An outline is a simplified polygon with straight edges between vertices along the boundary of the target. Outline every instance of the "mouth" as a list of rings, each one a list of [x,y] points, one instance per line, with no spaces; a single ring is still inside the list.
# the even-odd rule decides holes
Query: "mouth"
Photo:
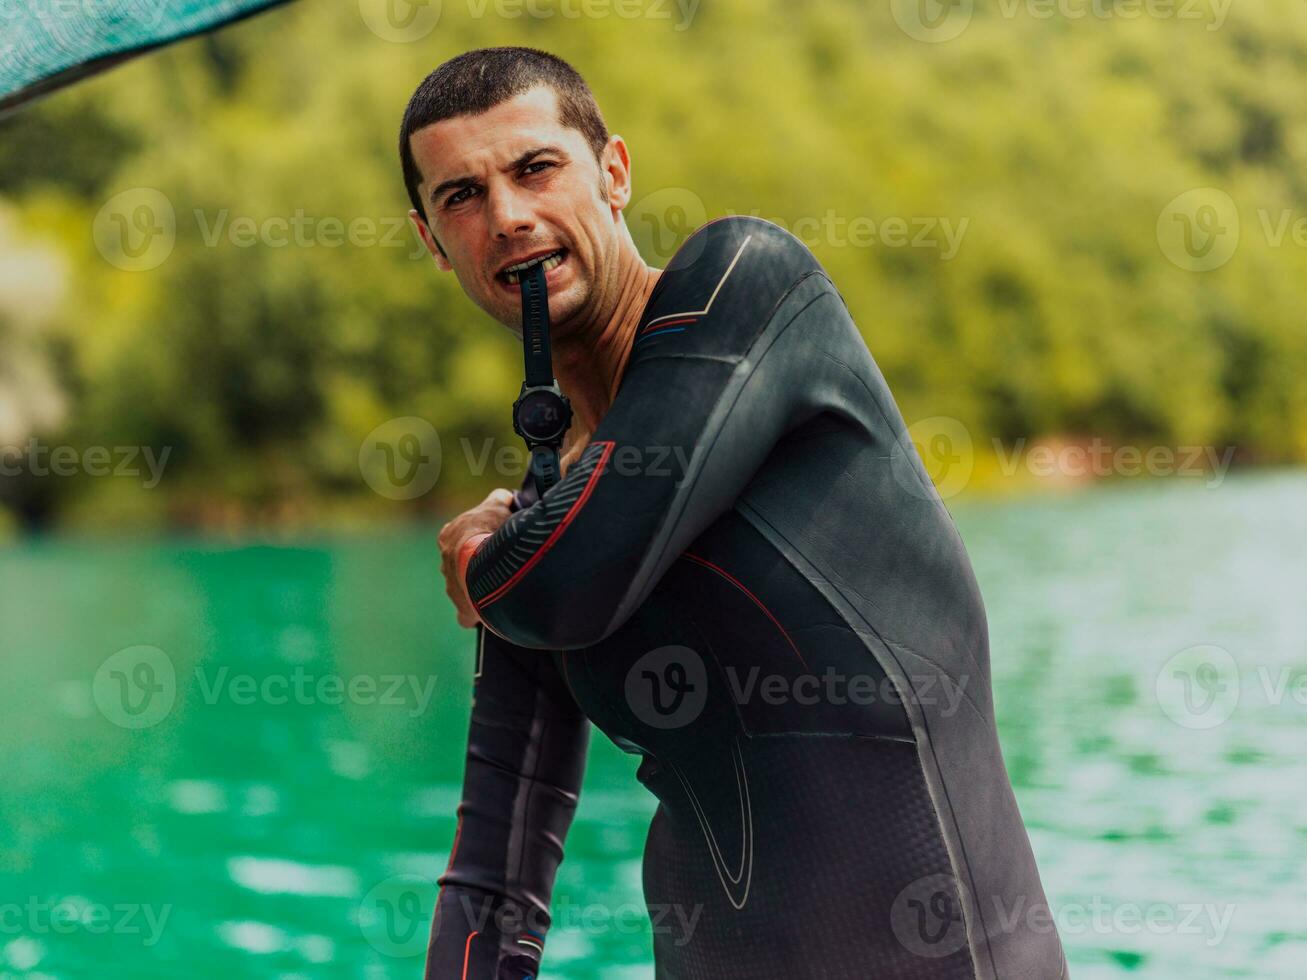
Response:
[[[502,284],[515,288],[520,282],[521,275],[534,266],[542,263],[547,273],[561,265],[566,259],[569,253],[566,248],[562,248],[537,254],[526,259],[509,265],[496,274],[496,279]]]

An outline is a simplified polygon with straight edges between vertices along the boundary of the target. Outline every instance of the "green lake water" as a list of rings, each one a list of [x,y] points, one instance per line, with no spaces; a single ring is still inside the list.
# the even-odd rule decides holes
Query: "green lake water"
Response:
[[[272,544],[218,544],[190,539],[21,541],[0,549],[0,972],[2,977],[419,977],[432,889],[453,838],[469,700],[473,633],[458,629],[438,578],[433,528]],[[1214,489],[1197,479],[1122,484],[1061,496],[954,506],[988,606],[1000,738],[1075,978],[1302,977],[1307,960],[1307,783],[1302,762],[1307,714],[1307,474],[1233,476]],[[652,977],[639,862],[653,800],[633,779],[636,762],[595,733],[585,792],[558,881],[543,980],[631,980]]]

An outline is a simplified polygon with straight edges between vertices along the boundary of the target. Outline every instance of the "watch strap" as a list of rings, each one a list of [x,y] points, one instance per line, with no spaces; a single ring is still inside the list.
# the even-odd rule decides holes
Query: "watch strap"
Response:
[[[525,367],[525,379],[528,386],[548,386],[554,383],[549,335],[550,329],[547,290],[543,263],[537,263],[521,274],[520,282],[522,301],[522,325]]]
[[[532,474],[534,478],[538,494],[542,494],[555,485],[561,477],[560,460],[558,447],[545,444],[533,444],[531,448],[531,458],[530,465]]]

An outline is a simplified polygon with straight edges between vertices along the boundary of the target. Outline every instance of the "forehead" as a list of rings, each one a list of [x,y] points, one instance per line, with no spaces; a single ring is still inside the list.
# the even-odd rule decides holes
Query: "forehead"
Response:
[[[426,185],[475,173],[485,168],[510,161],[527,149],[544,144],[569,147],[583,138],[576,130],[564,127],[558,121],[557,94],[551,87],[542,84],[534,87],[479,114],[458,116],[429,125],[413,133],[409,138],[413,156]]]

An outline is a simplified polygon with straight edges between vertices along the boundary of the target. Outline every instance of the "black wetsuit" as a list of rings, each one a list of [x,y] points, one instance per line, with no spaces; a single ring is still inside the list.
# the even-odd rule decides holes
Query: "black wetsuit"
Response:
[[[891,394],[838,292],[809,249],[766,220],[735,216],[705,225],[685,243],[659,279],[647,305],[614,402],[568,474],[539,501],[532,496],[472,555],[465,580],[478,612],[478,672],[459,829],[434,920],[426,976],[524,979],[537,970],[553,878],[582,781],[588,718],[622,748],[644,756],[637,777],[660,801],[646,840],[644,892],[652,913],[657,977],[669,980],[872,978],[1059,980],[1067,969],[995,734],[984,607],[963,544],[912,445]],[[673,904],[695,922],[689,938],[666,927]]]

